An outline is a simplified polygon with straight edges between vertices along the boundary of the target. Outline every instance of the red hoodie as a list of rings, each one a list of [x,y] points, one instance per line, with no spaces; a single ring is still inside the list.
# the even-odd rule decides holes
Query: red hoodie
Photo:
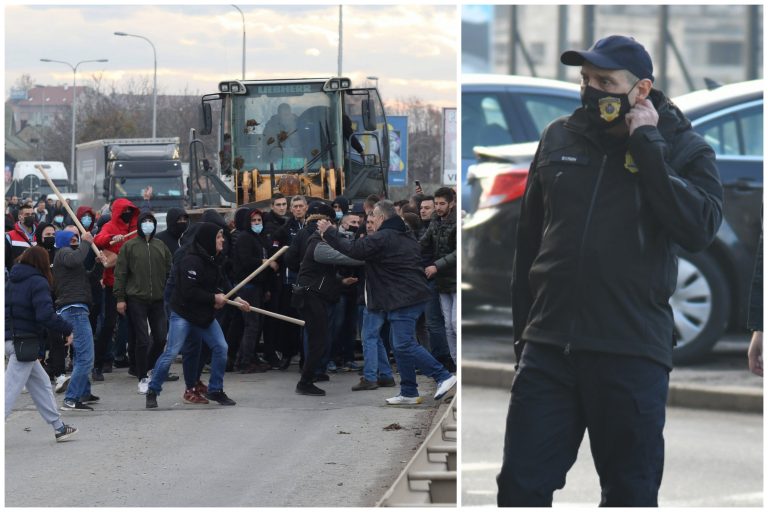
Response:
[[[82,217],[86,215],[90,215],[92,222],[90,226],[86,228],[86,231],[91,232],[96,225],[97,217],[95,211],[91,208],[87,206],[80,206],[76,211],[76,218],[82,222]]]
[[[131,201],[121,198],[114,201],[111,208],[111,217],[109,221],[104,224],[94,240],[97,247],[102,250],[108,250],[118,254],[124,242],[117,243],[113,245],[109,245],[114,235],[124,235],[137,229],[137,220],[139,216],[139,210]],[[104,270],[103,278],[104,286],[114,286],[114,268],[108,268]],[[121,219],[121,215],[125,209],[129,207],[133,209],[133,213],[131,221],[127,224]]]

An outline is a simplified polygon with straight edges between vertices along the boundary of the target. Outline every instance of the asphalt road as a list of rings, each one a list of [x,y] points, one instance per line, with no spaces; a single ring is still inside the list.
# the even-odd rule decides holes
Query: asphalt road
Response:
[[[761,507],[763,503],[763,438],[762,415],[754,414],[716,412],[669,408],[665,430],[666,448],[664,477],[659,497],[659,505],[669,507]],[[464,386],[462,390],[462,407],[461,503],[465,506],[496,505],[496,475],[501,465],[504,430],[509,397],[508,391],[498,389]],[[569,473],[565,488],[555,493],[554,506],[592,507],[599,503],[600,493],[599,483],[591,460],[588,439],[585,435],[577,461]]]
[[[26,393],[21,396],[5,425],[5,506],[109,507],[180,506],[254,507],[259,506],[373,506],[393,482],[428,433],[437,405],[432,399],[434,382],[419,376],[420,393],[427,396],[423,405],[395,407],[385,405],[384,399],[398,394],[398,387],[362,392],[349,391],[360,377],[355,373],[342,373],[319,385],[329,393],[323,398],[301,396],[293,393],[299,375],[294,365],[289,371],[246,375],[226,373],[225,390],[238,404],[233,407],[182,404],[183,382],[166,383],[157,410],[144,409],[144,396],[137,394],[136,378],[129,377],[124,369],[105,375],[105,382],[95,384],[92,391],[102,399],[93,412],[63,411],[64,421],[75,425],[80,431],[70,442],[56,444],[50,427],[43,422]],[[396,422],[402,429],[383,430]],[[174,365],[173,371],[180,373],[180,365]],[[56,395],[59,405],[64,395]]]

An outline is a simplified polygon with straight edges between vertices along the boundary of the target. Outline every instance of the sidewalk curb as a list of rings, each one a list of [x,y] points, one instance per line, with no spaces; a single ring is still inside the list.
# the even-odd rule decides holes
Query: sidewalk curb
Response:
[[[763,413],[763,394],[762,389],[732,386],[728,387],[723,387],[670,383],[668,405],[682,407],[723,411],[759,413]],[[510,364],[464,360],[461,366],[461,385],[469,385],[509,389],[514,375],[514,366]]]

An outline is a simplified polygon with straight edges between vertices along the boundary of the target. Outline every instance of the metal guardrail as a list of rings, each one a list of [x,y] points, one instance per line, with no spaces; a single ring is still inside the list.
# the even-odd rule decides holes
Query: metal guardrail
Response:
[[[436,425],[393,484],[375,506],[380,507],[423,507],[436,506],[443,507],[457,504],[457,405],[455,394]]]

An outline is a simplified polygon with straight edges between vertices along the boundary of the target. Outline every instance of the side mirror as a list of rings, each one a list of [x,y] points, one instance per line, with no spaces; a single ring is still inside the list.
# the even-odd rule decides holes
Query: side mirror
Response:
[[[375,101],[368,99],[362,101],[362,115],[364,127],[366,131],[376,131],[376,120]]]
[[[200,131],[201,135],[207,135],[211,134],[212,130],[212,116],[210,103],[204,102],[202,105],[201,116],[202,114],[202,127]]]

